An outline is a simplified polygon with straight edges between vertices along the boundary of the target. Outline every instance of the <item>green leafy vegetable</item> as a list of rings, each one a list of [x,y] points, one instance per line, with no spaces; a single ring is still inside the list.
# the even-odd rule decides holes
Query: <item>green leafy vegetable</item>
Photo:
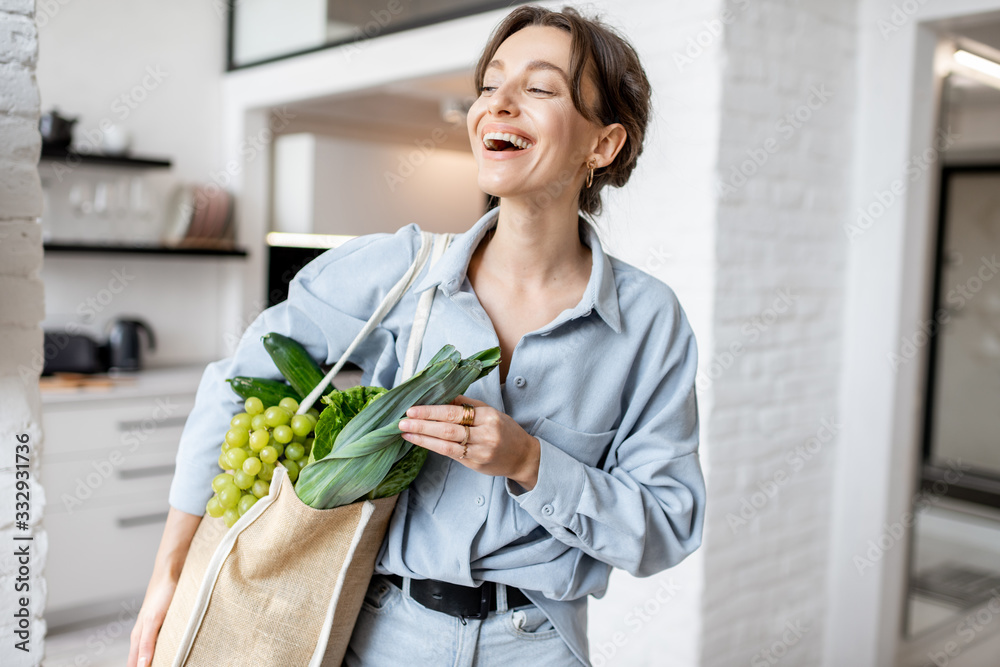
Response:
[[[352,401],[343,398],[337,407],[332,403],[324,411],[317,426],[312,461],[301,470],[296,488],[299,498],[312,507],[323,509],[351,503],[377,489],[383,482],[393,466],[410,452],[412,445],[401,438],[398,423],[413,405],[436,405],[447,404],[466,391],[472,383],[488,374],[500,361],[500,348],[487,349],[463,360],[454,346],[445,345],[422,371],[382,395],[365,400],[364,407],[344,424],[344,415],[360,403],[363,393]],[[395,489],[405,477],[415,477],[422,462],[416,454],[405,464],[398,467],[393,479],[394,485],[384,484],[383,490]],[[328,425],[320,426],[329,410],[337,411],[326,418]]]
[[[384,388],[371,386],[357,386],[341,391],[335,391],[319,399],[329,406],[321,412],[315,431],[315,439],[309,463],[325,457],[331,451],[335,439],[346,425],[371,402],[388,391]]]

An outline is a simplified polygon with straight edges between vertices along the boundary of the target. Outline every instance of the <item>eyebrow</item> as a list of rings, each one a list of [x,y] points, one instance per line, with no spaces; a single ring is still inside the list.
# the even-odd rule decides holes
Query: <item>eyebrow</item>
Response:
[[[568,83],[569,79],[568,75],[563,69],[548,61],[540,60],[536,59],[531,61],[527,64],[526,69],[531,70],[544,70],[555,71],[561,75],[564,81]],[[495,67],[500,69],[504,69],[504,64],[502,60],[494,59],[487,65],[486,70]]]

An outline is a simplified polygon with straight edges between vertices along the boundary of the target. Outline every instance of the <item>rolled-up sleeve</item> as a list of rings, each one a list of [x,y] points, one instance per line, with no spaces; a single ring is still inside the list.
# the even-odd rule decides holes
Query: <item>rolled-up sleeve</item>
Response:
[[[648,576],[677,564],[700,546],[705,508],[705,485],[698,452],[699,424],[695,386],[697,367],[697,344],[682,308],[674,297],[667,321],[653,327],[635,359],[636,377],[628,396],[606,396],[599,387],[574,388],[583,400],[622,400],[627,406],[604,468],[588,465],[570,454],[575,444],[540,439],[541,455],[536,485],[529,492],[507,479],[507,493],[556,539],[595,558],[637,576]]]
[[[317,360],[334,363],[348,347],[386,293],[401,275],[413,257],[412,239],[417,228],[410,224],[395,234],[373,234],[357,238],[336,249],[328,251],[303,268],[290,283],[288,300],[263,311],[246,330],[231,357],[208,364],[200,382],[193,408],[182,432],[169,497],[170,506],[190,514],[204,515],[206,502],[212,497],[211,479],[221,471],[217,462],[232,416],[242,410],[243,401],[232,390],[226,379],[239,376],[281,379],[280,374],[264,348],[260,338],[266,333],[277,332],[294,338]],[[380,325],[353,353],[349,360],[362,368],[364,382],[379,383],[391,378],[398,364],[394,350],[395,332]]]

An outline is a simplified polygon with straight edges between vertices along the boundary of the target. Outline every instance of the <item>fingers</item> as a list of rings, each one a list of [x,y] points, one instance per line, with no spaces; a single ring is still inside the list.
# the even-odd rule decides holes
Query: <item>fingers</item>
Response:
[[[149,622],[144,625],[142,637],[139,646],[139,654],[137,667],[147,667],[151,664],[156,641],[161,624]]]
[[[435,421],[412,419],[404,419],[399,424],[399,429],[405,433],[424,435],[433,437],[442,440],[460,442],[465,438],[465,427],[458,424],[444,421]]]
[[[157,637],[162,621],[157,622],[147,618],[138,618],[130,636],[130,646],[127,667],[150,667]]]
[[[428,405],[426,406],[414,406],[407,410],[406,416],[412,419],[425,420],[431,420],[439,422],[448,422],[456,424],[461,421],[465,409],[459,405]]]
[[[139,641],[141,637],[141,628],[142,620],[138,618],[130,635],[130,648],[127,661],[127,667],[138,667],[137,663],[139,648]]]
[[[471,425],[473,426],[485,423],[488,416],[496,411],[486,403],[460,395],[449,405],[436,405],[414,406],[407,410],[406,416],[412,419],[429,420],[441,422],[460,423],[465,413],[464,404],[472,405],[475,410],[475,417]]]
[[[450,458],[459,460],[465,452],[466,448],[455,441],[449,440],[444,440],[433,436],[411,433],[404,433],[403,438],[416,445]],[[463,463],[472,462],[467,455],[461,462]]]

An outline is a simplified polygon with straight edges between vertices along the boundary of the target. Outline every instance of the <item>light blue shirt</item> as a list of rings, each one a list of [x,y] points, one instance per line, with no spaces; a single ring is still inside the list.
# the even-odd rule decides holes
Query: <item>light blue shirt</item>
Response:
[[[698,454],[699,426],[695,388],[697,345],[685,313],[672,289],[639,269],[605,254],[595,231],[581,219],[581,238],[592,250],[592,271],[581,301],[544,326],[525,335],[514,349],[504,388],[497,370],[471,386],[466,394],[508,414],[542,444],[537,483],[530,492],[505,478],[483,475],[433,451],[413,486],[399,497],[375,571],[475,586],[486,580],[520,587],[543,610],[583,664],[589,664],[586,630],[587,595],[603,596],[613,566],[643,578],[678,564],[701,544],[706,491]],[[420,243],[420,228],[411,223],[394,234],[368,234],[327,252],[306,266],[290,284],[288,300],[264,311],[246,331],[233,357],[208,364],[180,443],[170,505],[199,516],[212,494],[211,479],[219,472],[216,461],[231,416],[242,409],[240,400],[222,380],[236,375],[280,378],[259,337],[272,330],[296,338],[319,361],[334,364],[387,292],[412,262]],[[427,289],[439,289],[422,346],[418,370],[447,342],[466,356],[500,343],[465,274],[471,255],[498,217],[494,208],[465,233],[457,235],[438,263],[418,276],[415,285],[349,359],[363,369],[362,383],[391,387],[399,381],[418,295]]]

